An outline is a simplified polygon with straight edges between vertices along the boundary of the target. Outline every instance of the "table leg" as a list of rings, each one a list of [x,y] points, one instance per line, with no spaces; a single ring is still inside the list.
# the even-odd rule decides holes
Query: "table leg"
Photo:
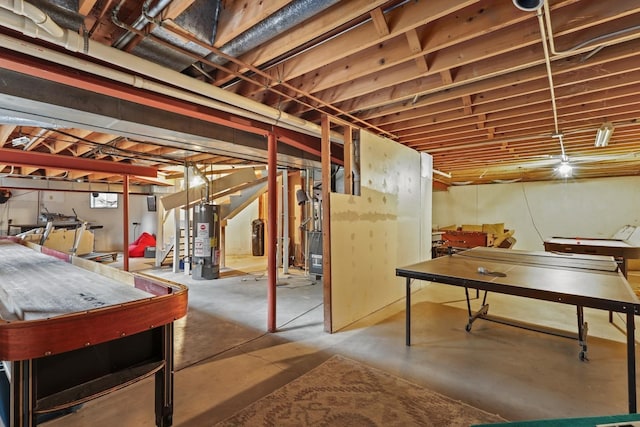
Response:
[[[406,280],[406,315],[405,313],[406,321],[406,346],[411,346],[411,279],[407,277]]]
[[[11,361],[11,382],[10,386],[11,406],[10,423],[11,427],[31,427],[36,425],[34,411],[33,413],[35,390],[34,385],[35,383],[33,375],[32,360],[25,360],[21,361]]]
[[[163,332],[163,343],[164,367],[155,374],[155,405],[156,427],[171,427],[173,419],[173,396],[174,392],[173,375],[174,374],[173,323],[170,323],[161,327]]]
[[[626,319],[627,329],[626,333],[627,337],[627,352],[628,386],[629,413],[637,413],[636,386],[636,368],[635,345],[635,320],[633,311],[628,311],[626,314]]]
[[[588,328],[588,324],[584,320],[583,306],[576,306],[577,312],[578,334],[578,339],[580,348],[579,357],[580,361],[587,361],[587,344]]]

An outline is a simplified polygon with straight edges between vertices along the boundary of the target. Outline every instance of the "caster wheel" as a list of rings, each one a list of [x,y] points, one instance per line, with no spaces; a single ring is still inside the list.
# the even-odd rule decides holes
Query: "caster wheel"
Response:
[[[585,351],[580,351],[579,353],[579,357],[580,361],[588,361],[587,355]]]
[[[471,324],[467,324],[465,327],[465,330],[468,332],[470,332],[472,328],[472,325]]]

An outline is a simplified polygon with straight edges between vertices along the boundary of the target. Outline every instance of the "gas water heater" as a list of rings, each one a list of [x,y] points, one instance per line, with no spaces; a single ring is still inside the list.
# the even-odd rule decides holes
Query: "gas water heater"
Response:
[[[192,279],[202,280],[215,279],[219,277],[220,254],[220,217],[219,219],[220,206],[206,203],[197,204],[193,209],[193,221],[192,246],[193,250]]]

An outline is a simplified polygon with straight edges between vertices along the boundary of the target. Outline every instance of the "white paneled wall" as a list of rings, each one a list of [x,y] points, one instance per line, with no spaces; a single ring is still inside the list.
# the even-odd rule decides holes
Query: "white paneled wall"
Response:
[[[361,142],[361,196],[353,196],[331,193],[332,308],[333,330],[338,330],[359,319],[399,299],[404,297],[404,281],[394,276],[396,267],[419,261],[424,256],[423,246],[430,245],[431,227],[425,230],[424,224],[431,224],[431,179],[421,176],[421,161],[420,154],[396,143],[362,131]]]
[[[640,225],[640,177],[622,177],[600,179],[523,183],[459,186],[451,186],[447,192],[434,192],[433,197],[433,224],[440,227],[450,225],[493,223],[505,223],[505,228],[514,229],[517,242],[514,248],[528,250],[543,250],[543,238],[555,236],[608,238],[624,225]]]

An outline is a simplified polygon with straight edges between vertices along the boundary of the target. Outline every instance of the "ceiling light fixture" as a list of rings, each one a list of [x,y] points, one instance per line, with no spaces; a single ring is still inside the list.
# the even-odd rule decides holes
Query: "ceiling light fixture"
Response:
[[[561,162],[560,166],[556,169],[559,174],[562,178],[569,178],[572,174],[572,167],[570,163],[569,164],[569,159],[566,153],[563,140],[563,132],[557,132],[552,134],[552,138],[558,138],[561,150]]]
[[[572,173],[572,169],[573,169],[568,160],[569,159],[563,159],[561,163],[557,170],[559,174],[562,178],[566,178],[571,177]]]
[[[597,131],[596,138],[594,143],[595,147],[606,147],[608,144],[614,130],[613,124],[609,122],[605,122]]]

